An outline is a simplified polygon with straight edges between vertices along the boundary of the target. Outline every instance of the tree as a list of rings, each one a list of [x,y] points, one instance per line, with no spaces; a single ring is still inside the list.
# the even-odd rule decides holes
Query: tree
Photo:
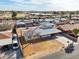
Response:
[[[77,16],[79,13],[79,11],[74,12],[76,13]]]
[[[69,12],[69,18],[71,21],[72,15],[75,13],[73,12]]]
[[[15,20],[16,20],[17,13],[13,11],[12,12],[12,19]]]
[[[14,20],[14,25],[15,27],[16,19],[17,13],[13,11],[12,12],[12,20]]]
[[[65,14],[65,12],[63,11],[60,12],[61,17],[63,17]]]
[[[56,17],[58,14],[59,16],[59,12],[57,11],[53,11],[54,16]]]

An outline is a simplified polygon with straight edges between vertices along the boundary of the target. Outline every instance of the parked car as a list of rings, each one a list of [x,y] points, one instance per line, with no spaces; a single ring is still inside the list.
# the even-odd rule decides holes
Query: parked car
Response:
[[[17,35],[15,34],[12,35],[12,40],[13,40],[17,39]]]
[[[13,49],[18,49],[19,47],[18,43],[14,43],[13,45]]]
[[[19,48],[19,43],[17,37],[16,33],[15,35],[14,33],[12,39],[13,45],[12,43],[13,49],[15,49]]]

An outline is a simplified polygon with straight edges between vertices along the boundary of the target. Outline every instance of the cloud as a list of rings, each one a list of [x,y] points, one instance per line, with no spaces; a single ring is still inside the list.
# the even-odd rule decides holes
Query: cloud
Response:
[[[7,0],[13,2],[13,4],[11,4],[12,7],[22,9],[31,10],[60,10],[58,11],[65,10],[79,10],[79,5],[78,7],[79,3],[79,0]],[[6,5],[7,5],[7,4],[6,3]],[[15,6],[16,6],[17,7],[15,7]],[[8,7],[7,6],[7,8],[8,8]]]
[[[46,0],[9,0],[15,2],[22,4],[29,4],[27,3],[32,4],[38,4],[36,5],[41,4],[48,3],[50,1]]]

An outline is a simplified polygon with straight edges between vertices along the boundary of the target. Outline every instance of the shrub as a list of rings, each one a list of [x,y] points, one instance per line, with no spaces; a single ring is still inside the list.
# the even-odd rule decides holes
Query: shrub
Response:
[[[73,32],[76,36],[79,32],[79,29],[73,29]]]

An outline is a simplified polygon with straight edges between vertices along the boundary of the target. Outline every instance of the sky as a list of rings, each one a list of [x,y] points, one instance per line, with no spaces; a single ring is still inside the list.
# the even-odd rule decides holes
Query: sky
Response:
[[[79,0],[0,0],[0,10],[17,10],[30,11],[70,11],[79,10]]]

